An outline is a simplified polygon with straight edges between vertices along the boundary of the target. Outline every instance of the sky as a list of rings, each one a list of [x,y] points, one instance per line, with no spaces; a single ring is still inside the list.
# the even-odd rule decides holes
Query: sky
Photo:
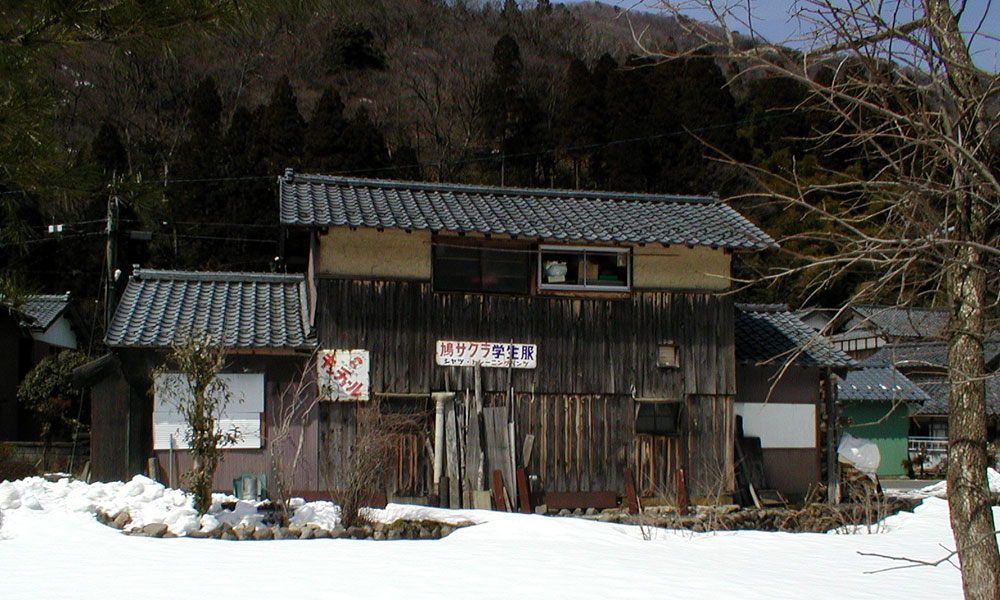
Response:
[[[1000,70],[1000,0],[959,0],[952,2],[953,6],[965,5],[961,20],[962,29],[970,34],[978,28],[981,33],[972,37],[974,59],[980,67],[994,73]],[[792,15],[797,9],[808,5],[808,1],[798,0],[734,0],[731,2],[751,9],[753,27],[757,35],[773,42],[781,42],[801,36],[800,24]],[[617,5],[623,8],[634,7],[639,10],[656,11],[659,4],[656,0],[604,0],[605,4]],[[898,7],[898,20],[903,21],[910,9],[904,8],[920,2],[913,0],[898,2],[886,0],[884,5]],[[707,20],[708,14],[686,9],[690,16]],[[735,29],[745,34],[749,31],[744,24],[733,24]],[[584,0],[563,0],[569,3],[577,3]],[[835,0],[835,4],[847,4],[842,0]],[[726,0],[717,0],[717,5],[722,5]],[[747,13],[745,7],[741,12],[744,17]],[[680,0],[679,4],[694,4]]]

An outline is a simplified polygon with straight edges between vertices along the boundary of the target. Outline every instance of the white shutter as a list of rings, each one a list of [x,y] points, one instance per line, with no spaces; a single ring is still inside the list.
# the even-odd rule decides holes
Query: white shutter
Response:
[[[242,374],[226,373],[218,376],[225,383],[230,394],[230,401],[217,420],[217,430],[227,433],[237,431],[240,439],[235,443],[225,446],[226,449],[262,448],[262,420],[264,409],[264,375],[260,373]],[[190,395],[184,380],[184,375],[177,373],[168,373],[156,377],[154,387],[153,441],[155,450],[165,450],[170,448],[170,437],[173,436],[173,449],[184,449],[188,447],[185,440],[186,424],[175,406],[175,398]]]

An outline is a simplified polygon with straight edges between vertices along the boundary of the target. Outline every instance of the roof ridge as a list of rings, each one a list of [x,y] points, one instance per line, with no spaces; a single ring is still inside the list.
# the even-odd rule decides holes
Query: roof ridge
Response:
[[[68,300],[71,298],[71,294],[70,290],[60,294],[27,294],[26,299],[49,300],[57,301]]]
[[[332,175],[297,173],[290,169],[286,169],[285,174],[278,178],[285,183],[301,182],[338,183],[376,187],[429,191],[442,193],[455,192],[489,193],[496,195],[516,195],[543,198],[584,198],[615,201],[687,203],[726,205],[717,195],[691,195],[655,194],[632,192],[619,192],[600,190],[583,190],[548,188],[523,188],[511,186],[492,186],[476,184],[442,183],[370,178],[360,178]]]
[[[767,304],[741,303],[736,303],[737,308],[745,312],[762,312],[775,313],[782,312],[792,314],[794,317],[794,312],[790,310],[789,305],[781,303]]]
[[[946,313],[948,310],[944,307],[930,307],[898,305],[866,304],[857,304],[852,307],[859,309],[868,309],[884,311],[894,310],[907,311],[919,311],[941,313]]]
[[[304,280],[304,274],[298,273],[279,273],[236,271],[232,272],[218,271],[199,271],[156,269],[150,269],[135,267],[133,271],[132,277],[138,279],[163,279],[201,281],[240,281],[290,283],[297,283]]]

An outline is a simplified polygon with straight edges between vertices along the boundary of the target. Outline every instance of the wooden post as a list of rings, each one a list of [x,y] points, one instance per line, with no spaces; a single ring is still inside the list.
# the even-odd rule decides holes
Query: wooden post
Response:
[[[494,501],[497,511],[507,511],[504,488],[503,475],[500,469],[493,470],[493,489]]]
[[[449,508],[460,508],[462,502],[460,487],[461,478],[460,449],[460,443],[455,410],[456,401],[450,400],[445,403],[446,435],[446,472],[449,489],[448,488]]]
[[[686,477],[684,469],[678,469],[676,476],[676,485],[678,504],[678,511],[680,515],[684,515],[688,514],[688,506],[690,502],[686,485]]]
[[[639,514],[639,506],[638,497],[636,491],[636,487],[631,467],[626,467],[625,472],[625,493],[629,514]]]
[[[839,430],[839,407],[836,394],[836,385],[833,374],[825,370],[824,393],[827,406],[827,501],[837,505],[841,500],[841,492],[838,454]]]
[[[517,489],[520,502],[520,510],[524,513],[532,513],[532,508],[530,498],[530,490],[528,477],[524,468],[518,468],[516,472],[517,474]]]

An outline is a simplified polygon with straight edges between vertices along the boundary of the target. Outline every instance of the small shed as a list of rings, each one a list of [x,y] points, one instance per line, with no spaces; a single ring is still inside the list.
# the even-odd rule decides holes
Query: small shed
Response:
[[[169,349],[190,339],[208,339],[227,350],[223,375],[234,398],[220,418],[223,426],[240,430],[240,442],[228,449],[216,475],[215,489],[232,489],[232,480],[244,474],[267,474],[270,466],[266,448],[266,437],[293,398],[288,389],[299,382],[315,344],[308,317],[305,281],[303,275],[174,271],[135,268],[113,316],[104,340],[114,355],[97,360],[78,373],[93,386],[92,473],[97,480],[121,479],[146,470],[146,458],[155,457],[159,465],[158,479],[177,485],[180,474],[190,469],[190,454],[186,451],[179,416],[159,399],[155,390],[153,370],[163,364]],[[308,489],[316,489],[316,468],[314,460],[299,471],[293,485]],[[303,425],[307,451],[315,456],[316,422],[312,413]]]
[[[853,360],[804,323],[784,305],[736,305],[735,344],[737,386],[736,413],[741,417],[743,437],[759,439],[766,485],[793,499],[801,499],[814,487],[824,482],[824,456],[829,446],[827,420],[831,400],[828,382],[834,372],[844,372],[854,364]],[[750,440],[748,444],[756,446],[757,440]]]
[[[872,360],[862,362],[858,369],[837,380],[837,392],[840,405],[843,430],[857,437],[869,439],[879,447],[881,458],[878,476],[898,476],[907,474],[910,415],[931,397],[892,365]]]

